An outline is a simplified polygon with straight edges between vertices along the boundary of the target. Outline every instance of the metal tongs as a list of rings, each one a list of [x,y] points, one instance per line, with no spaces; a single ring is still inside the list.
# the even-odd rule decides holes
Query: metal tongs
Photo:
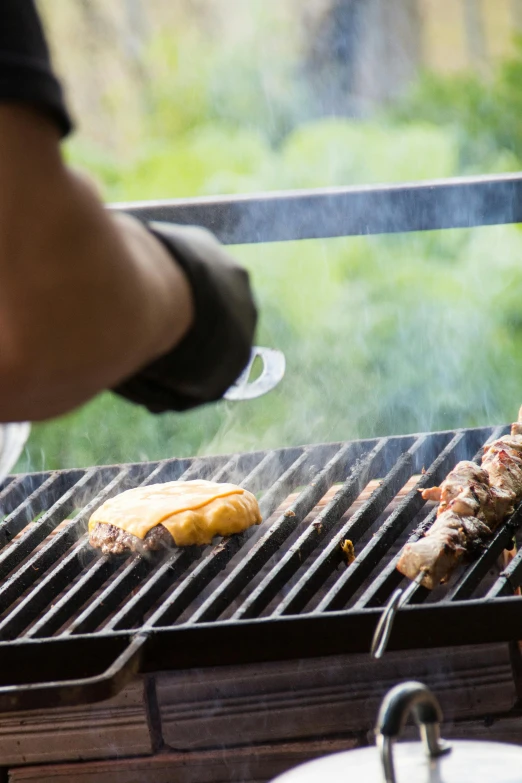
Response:
[[[377,659],[381,658],[386,649],[396,615],[399,609],[405,605],[412,596],[416,589],[421,583],[425,575],[424,570],[421,570],[405,590],[400,588],[393,593],[380,618],[373,636],[370,653],[372,657]]]
[[[233,385],[224,393],[224,398],[231,401],[237,401],[253,399],[263,395],[272,390],[282,379],[285,373],[286,364],[284,355],[281,351],[271,348],[254,346],[252,350],[248,365]],[[249,380],[255,362],[259,357],[263,364],[261,374],[253,381]]]

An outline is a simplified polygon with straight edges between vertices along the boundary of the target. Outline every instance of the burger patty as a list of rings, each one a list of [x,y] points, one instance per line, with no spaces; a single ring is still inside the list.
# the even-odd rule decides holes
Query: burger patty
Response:
[[[130,551],[140,553],[165,549],[174,546],[174,540],[166,528],[160,523],[147,532],[143,540],[111,524],[105,523],[96,523],[90,533],[89,542],[93,547],[101,549],[103,554],[122,554]]]

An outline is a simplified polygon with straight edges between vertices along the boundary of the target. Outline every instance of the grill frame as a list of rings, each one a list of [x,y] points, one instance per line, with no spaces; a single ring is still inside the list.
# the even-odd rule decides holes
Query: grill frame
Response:
[[[69,705],[109,698],[117,693],[136,673],[367,652],[384,602],[402,578],[393,568],[396,556],[381,570],[381,550],[387,552],[425,505],[417,489],[440,482],[459,459],[478,456],[484,443],[509,429],[500,426],[381,438],[232,455],[112,466],[10,477],[0,489],[0,497],[24,498],[0,525],[5,540],[7,526],[25,531],[17,543],[0,550],[0,562],[12,566],[12,575],[0,588],[0,594],[15,601],[14,609],[0,620],[0,672],[0,711]],[[56,624],[45,628],[46,617],[64,609],[51,603],[62,584],[57,577],[85,544],[85,537],[67,539],[67,527],[49,541],[43,535],[73,492],[94,481],[99,491],[71,523],[85,529],[88,516],[110,493],[142,481],[209,476],[224,480],[231,471],[242,471],[247,485],[254,486],[256,476],[265,487],[260,503],[266,519],[297,484],[302,487],[291,506],[253,544],[189,620],[170,626],[181,615],[170,616],[172,604],[189,586],[188,599],[193,600],[200,575],[215,576],[259,528],[204,549],[195,568],[170,594],[165,580],[160,595],[147,592],[156,580],[165,579],[169,562],[189,567],[201,548],[173,549],[158,565],[131,554],[119,572],[107,564],[108,559],[91,552],[96,567],[87,568],[75,588],[83,584],[83,599],[72,613],[72,627],[64,631]],[[516,558],[509,573],[498,577],[486,598],[461,600],[463,592],[453,587],[444,601],[422,605],[428,593],[421,588],[398,614],[388,646],[393,650],[511,641],[522,618],[522,598],[505,596],[521,575],[521,557]],[[297,541],[280,557],[284,542],[331,486],[343,478],[343,483],[319,515],[326,527],[330,515],[332,527],[322,535],[334,535],[311,567],[299,576],[290,599],[283,599],[283,610],[264,617],[258,616],[270,601],[259,599],[275,574],[278,587],[286,585],[298,542],[309,542],[312,526],[305,527]],[[368,515],[375,521],[408,478],[419,473],[427,457],[428,469],[358,554],[360,559],[342,573],[315,609],[295,605],[295,598],[309,582],[315,591],[317,574],[325,581],[323,563],[329,564],[338,539],[348,533],[361,537]],[[522,523],[522,504],[496,534],[483,554],[465,571],[456,586],[467,585],[468,595]],[[118,628],[122,617],[128,617],[126,603],[138,569],[144,569],[144,578],[130,604],[139,604],[148,594],[159,607],[137,627]],[[23,579],[54,544],[61,534],[67,546],[29,591]],[[221,610],[235,600],[254,573],[259,573],[274,553],[280,558],[229,618],[220,619]],[[374,476],[384,476],[380,485],[351,518],[339,526],[341,516]],[[99,564],[108,586],[83,607],[90,585],[89,576]],[[26,531],[24,527],[37,499],[55,498],[55,505]],[[353,606],[339,610],[339,585],[351,584],[352,595],[362,583],[364,591]],[[42,538],[44,547],[18,564],[12,550],[33,545]],[[417,536],[433,518],[433,511],[412,532]],[[111,600],[118,608],[109,627],[102,625],[111,612]],[[75,585],[60,598],[68,604]],[[36,487],[32,495],[24,497],[23,487]],[[16,587],[23,598],[17,606]]]
[[[0,522],[0,576],[8,577],[0,586],[0,607],[21,597],[18,607],[0,620],[0,710],[5,711],[83,703],[111,697],[136,673],[368,651],[380,613],[379,606],[401,578],[390,561],[351,609],[337,610],[352,582],[367,578],[379,563],[378,554],[397,538],[396,527],[408,525],[408,514],[423,505],[413,490],[380,529],[365,561],[346,571],[341,586],[325,595],[319,608],[299,614],[314,583],[331,564],[327,554],[309,578],[301,577],[279,611],[267,617],[251,617],[272,597],[269,574],[232,618],[216,621],[224,594],[242,590],[249,581],[246,565],[237,564],[217,591],[199,608],[196,621],[168,627],[146,622],[138,628],[120,629],[118,625],[140,608],[139,592],[112,621],[113,627],[95,631],[100,600],[78,617],[73,633],[40,638],[37,634],[56,633],[67,610],[67,598],[58,599],[49,616],[45,594],[24,593],[34,580],[30,569],[42,567],[47,572],[42,583],[59,592],[76,573],[88,551],[75,537],[95,506],[108,495],[143,481],[212,476],[221,481],[232,466],[252,467],[250,479],[269,470],[276,454],[285,468],[261,498],[266,510],[274,510],[285,496],[284,480],[306,467],[311,452],[323,454],[315,486],[312,480],[290,509],[304,516],[336,474],[335,454],[362,456],[363,461],[321,515],[325,528],[335,526],[336,515],[356,498],[387,447],[399,441],[407,445],[389,469],[382,486],[347,525],[351,532],[384,503],[392,490],[413,468],[423,438],[441,443],[424,483],[438,483],[458,460],[472,455],[461,452],[466,440],[495,435],[506,428],[492,427],[283,449],[272,452],[190,459],[10,476],[0,486],[0,507],[8,509],[7,518]],[[522,222],[522,174],[362,187],[335,188],[211,198],[117,204],[108,207],[145,219],[202,225],[214,231],[225,245],[427,230]],[[471,565],[446,602],[422,605],[426,595],[420,586],[409,603],[397,615],[389,643],[390,650],[513,640],[522,621],[522,598],[506,596],[522,575],[522,555],[517,556],[483,599],[468,598],[484,570],[522,522],[521,508],[498,532],[482,556]],[[101,479],[103,489],[64,530],[35,555],[31,553],[57,525],[57,515],[73,507],[73,493]],[[190,553],[173,553],[169,566],[132,565],[115,578],[107,596],[125,586],[142,568],[144,583],[153,571],[158,591],[168,577],[171,565],[181,570]],[[282,517],[271,527],[272,549],[255,544],[247,556],[247,563],[265,564],[290,532],[292,517]],[[240,549],[241,536],[213,549],[213,557],[198,568],[208,582]],[[72,589],[82,607],[92,588],[103,584],[113,567],[106,563],[92,576],[77,582]],[[194,592],[193,585],[177,592],[166,612],[172,617]],[[295,553],[286,553],[276,566],[280,574],[295,573]],[[32,529],[26,529],[44,492],[47,510]],[[38,619],[26,635],[16,638],[27,626],[25,612]],[[306,549],[312,543],[306,530],[298,540]],[[16,547],[8,544],[25,529]],[[73,546],[71,553],[56,567],[56,563]]]

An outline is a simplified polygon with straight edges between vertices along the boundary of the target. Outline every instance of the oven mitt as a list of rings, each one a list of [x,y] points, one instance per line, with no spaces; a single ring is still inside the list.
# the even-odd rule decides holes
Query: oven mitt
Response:
[[[171,410],[182,411],[219,399],[234,382],[248,363],[257,319],[257,313],[250,286],[248,273],[231,258],[213,235],[204,228],[153,222],[145,225],[160,240],[183,270],[192,289],[194,302],[194,321],[190,330],[174,349],[154,361],[114,388],[115,392],[135,403],[145,405],[153,414]]]

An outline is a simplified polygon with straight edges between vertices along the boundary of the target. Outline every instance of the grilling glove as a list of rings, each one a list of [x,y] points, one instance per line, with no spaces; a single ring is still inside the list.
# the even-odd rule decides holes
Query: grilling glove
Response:
[[[231,258],[211,233],[201,228],[152,222],[147,224],[148,229],[166,248],[183,270],[192,289],[194,305],[194,321],[190,330],[176,347],[118,385],[113,391],[135,403],[145,405],[153,414],[170,410],[183,411],[221,398],[245,367],[249,359],[257,318],[257,313],[249,283],[248,273]]]

